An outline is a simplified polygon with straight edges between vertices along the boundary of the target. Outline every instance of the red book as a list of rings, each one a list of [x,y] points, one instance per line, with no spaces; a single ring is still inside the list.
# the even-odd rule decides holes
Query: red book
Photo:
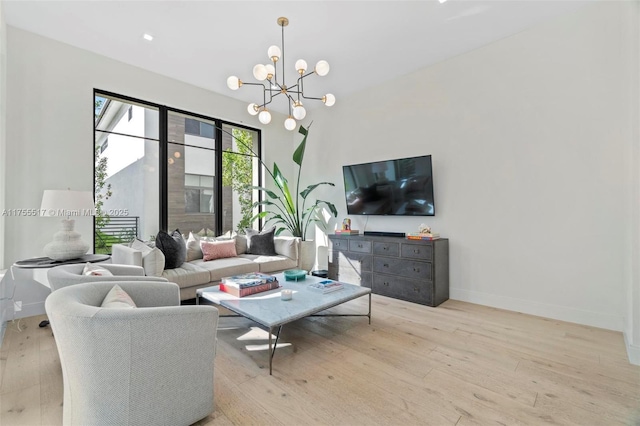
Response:
[[[240,289],[236,287],[226,285],[222,282],[219,287],[221,291],[228,293],[237,297],[243,297],[258,293],[267,291],[279,288],[279,283],[277,280],[270,282],[250,287]]]

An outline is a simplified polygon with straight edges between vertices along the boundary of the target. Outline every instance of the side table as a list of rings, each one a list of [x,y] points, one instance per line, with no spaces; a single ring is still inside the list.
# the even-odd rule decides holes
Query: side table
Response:
[[[56,261],[46,257],[41,257],[22,260],[14,263],[2,281],[0,288],[0,294],[11,301],[10,305],[2,304],[2,320],[5,321],[11,315],[16,318],[45,314],[44,301],[51,291],[47,276],[48,270],[56,266],[69,264],[110,262],[111,255],[88,254],[81,257],[65,261]],[[15,306],[20,306],[21,311],[15,312]],[[8,308],[12,312],[5,312]]]

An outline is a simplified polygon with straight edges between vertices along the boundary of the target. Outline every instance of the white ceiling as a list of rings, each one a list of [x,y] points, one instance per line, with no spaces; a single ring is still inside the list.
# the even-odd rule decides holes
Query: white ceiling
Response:
[[[266,51],[271,44],[280,45],[281,31],[275,20],[280,16],[287,16],[291,23],[285,28],[286,70],[289,81],[294,75],[293,65],[296,59],[305,58],[310,66],[323,58],[331,64],[331,72],[325,77],[311,76],[305,80],[305,89],[311,96],[321,96],[329,91],[339,100],[352,93],[485,45],[583,6],[590,1],[570,0],[543,1],[539,0],[514,1],[450,0],[441,5],[437,0],[391,1],[195,1],[43,1],[1,0],[7,24],[201,87],[249,102],[259,102],[262,98],[260,88],[246,86],[232,92],[226,85],[227,76],[236,75],[245,81],[253,81],[252,69],[255,64],[268,62]],[[285,113],[285,101],[274,101],[273,108]],[[142,38],[144,32],[156,37],[151,43]]]

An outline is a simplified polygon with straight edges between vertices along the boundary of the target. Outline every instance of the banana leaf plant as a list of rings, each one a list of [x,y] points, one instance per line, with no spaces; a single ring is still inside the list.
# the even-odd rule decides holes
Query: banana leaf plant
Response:
[[[309,196],[317,188],[324,185],[335,186],[332,182],[322,182],[310,185],[300,192],[300,178],[308,134],[308,129],[300,126],[299,131],[303,136],[301,143],[294,152],[292,159],[298,166],[298,172],[295,187],[295,192],[292,193],[289,187],[289,183],[275,162],[271,171],[262,163],[275,184],[276,190],[274,191],[261,186],[257,186],[253,188],[259,190],[266,194],[265,199],[254,203],[252,208],[263,207],[269,208],[255,215],[251,220],[265,219],[265,224],[272,224],[276,226],[275,236],[285,231],[289,231],[293,237],[300,237],[304,242],[310,224],[319,221],[317,216],[320,207],[325,206],[330,210],[334,217],[337,217],[337,209],[333,203],[323,200],[312,200]]]

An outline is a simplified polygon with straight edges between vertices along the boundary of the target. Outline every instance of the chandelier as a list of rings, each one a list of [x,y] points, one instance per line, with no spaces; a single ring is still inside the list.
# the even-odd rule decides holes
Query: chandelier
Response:
[[[271,115],[267,107],[277,96],[282,95],[287,99],[289,110],[288,118],[284,122],[284,127],[288,130],[295,130],[297,120],[305,119],[306,111],[301,100],[320,100],[329,107],[335,104],[335,96],[329,93],[321,97],[306,96],[304,90],[304,79],[313,74],[324,76],[328,74],[330,67],[327,61],[323,60],[318,61],[313,70],[309,71],[306,60],[300,59],[295,62],[295,70],[298,76],[295,86],[287,86],[285,78],[285,59],[284,28],[289,22],[286,17],[281,17],[276,20],[282,31],[282,48],[272,45],[268,50],[268,57],[272,63],[255,65],[253,69],[253,75],[255,79],[263,83],[251,83],[240,80],[237,76],[230,76],[227,80],[228,87],[232,90],[237,90],[243,85],[263,86],[263,100],[261,104],[251,103],[247,109],[250,115],[258,115],[259,121],[264,124],[270,123]],[[280,60],[280,74],[277,65]]]

